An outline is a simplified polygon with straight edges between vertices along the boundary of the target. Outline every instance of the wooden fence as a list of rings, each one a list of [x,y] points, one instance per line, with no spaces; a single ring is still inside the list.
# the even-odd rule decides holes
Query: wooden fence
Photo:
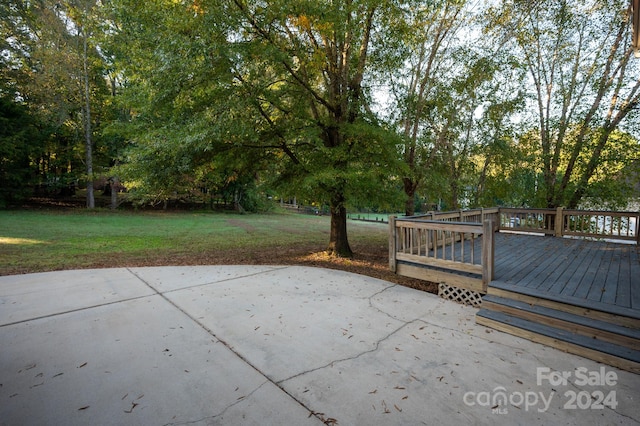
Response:
[[[438,283],[443,282],[451,286],[486,294],[487,288],[494,275],[495,231],[506,231],[541,234],[560,237],[567,236],[633,241],[640,245],[640,212],[622,212],[557,209],[535,209],[491,208],[462,211],[429,213],[425,215],[397,218],[392,215],[389,219],[390,232],[389,243],[389,255],[390,269],[400,275]]]

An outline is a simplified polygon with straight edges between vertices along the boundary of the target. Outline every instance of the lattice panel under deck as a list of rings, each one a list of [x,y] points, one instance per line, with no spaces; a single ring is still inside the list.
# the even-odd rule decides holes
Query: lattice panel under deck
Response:
[[[448,285],[444,283],[440,283],[438,289],[438,295],[443,298],[449,300],[468,305],[476,307],[480,307],[482,300],[482,296],[480,293],[469,290],[459,288]]]

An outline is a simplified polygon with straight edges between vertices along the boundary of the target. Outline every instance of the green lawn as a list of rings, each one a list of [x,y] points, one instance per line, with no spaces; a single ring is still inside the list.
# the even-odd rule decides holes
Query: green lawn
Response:
[[[329,238],[329,217],[279,213],[242,215],[223,213],[96,211],[50,211],[26,210],[22,211],[0,211],[0,275],[77,268],[119,266],[200,263],[234,263],[234,256],[243,257],[238,263],[250,262],[251,258],[276,260],[284,252],[300,247],[322,250],[327,246]],[[357,223],[349,220],[349,236],[352,246],[366,245],[384,248],[387,243],[387,226],[380,224]]]

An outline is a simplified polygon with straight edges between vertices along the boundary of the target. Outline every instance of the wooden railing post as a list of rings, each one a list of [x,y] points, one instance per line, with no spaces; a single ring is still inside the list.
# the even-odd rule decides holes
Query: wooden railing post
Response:
[[[396,246],[397,242],[397,233],[395,224],[396,216],[389,216],[389,230],[390,228],[389,237],[389,266],[391,271],[395,273],[396,271],[396,254],[397,250]]]
[[[487,292],[488,285],[494,278],[495,241],[494,224],[491,219],[487,219],[483,223],[482,252],[482,278],[483,292]]]
[[[557,237],[562,237],[563,233],[564,226],[563,207],[559,206],[556,210],[556,214],[554,224],[554,236]]]

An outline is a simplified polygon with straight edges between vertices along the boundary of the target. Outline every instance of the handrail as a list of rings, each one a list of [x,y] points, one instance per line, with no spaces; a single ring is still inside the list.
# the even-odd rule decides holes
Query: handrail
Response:
[[[440,221],[414,217],[410,218],[396,218],[392,215],[389,219],[390,229],[390,269],[400,274],[436,282],[445,281],[450,282],[458,287],[480,292],[486,292],[488,284],[493,278],[494,272],[494,227],[492,219],[486,219],[484,223]]]
[[[640,212],[589,210],[566,209],[559,207],[555,209],[535,209],[499,208],[499,231],[515,231],[527,233],[540,233],[557,237],[570,236],[586,238],[596,238],[613,240],[630,241],[640,244]]]
[[[495,208],[445,212],[432,212],[422,215],[398,218],[390,215],[389,260],[391,270],[399,274],[434,282],[443,282],[456,287],[486,293],[487,287],[494,275],[494,234],[495,230],[541,234],[558,237],[566,236],[626,241],[631,241],[640,246],[640,212],[608,211],[595,211],[558,208],[546,209],[504,208]],[[478,249],[482,255],[475,254]]]

